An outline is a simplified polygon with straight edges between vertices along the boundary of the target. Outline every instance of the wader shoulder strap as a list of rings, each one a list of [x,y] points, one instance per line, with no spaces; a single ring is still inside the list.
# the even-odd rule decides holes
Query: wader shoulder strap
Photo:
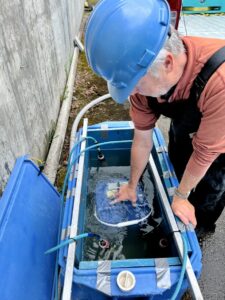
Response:
[[[225,47],[222,47],[211,56],[202,69],[194,81],[193,86],[196,94],[197,91],[197,101],[202,92],[209,79],[212,75],[219,67],[219,66],[225,62]]]

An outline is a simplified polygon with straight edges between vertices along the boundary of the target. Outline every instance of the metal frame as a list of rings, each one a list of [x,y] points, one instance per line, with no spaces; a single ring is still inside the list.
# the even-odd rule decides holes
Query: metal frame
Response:
[[[80,202],[81,192],[82,188],[82,184],[84,164],[85,152],[80,155],[79,164],[79,166],[80,172],[78,172],[77,182],[76,187],[76,189],[72,189],[73,203],[72,219],[71,223],[70,238],[76,236],[77,234],[79,214]],[[64,300],[68,300],[71,299],[73,276],[74,263],[75,257],[76,243],[71,243],[68,248],[68,253],[67,257],[65,273],[63,289],[62,298],[60,299]],[[86,137],[87,136],[87,132],[88,120],[84,119],[82,138]],[[86,144],[86,140],[84,140],[81,144],[81,151],[85,150]]]
[[[154,176],[155,182],[158,188],[159,193],[161,197],[163,207],[168,221],[174,234],[175,245],[176,244],[180,259],[183,260],[183,243],[182,238],[173,213],[162,183],[155,164],[152,155],[150,155],[149,162]],[[199,300],[203,300],[203,296],[199,287],[197,279],[194,272],[190,261],[188,257],[187,260],[186,269],[186,273],[190,286],[194,299]]]

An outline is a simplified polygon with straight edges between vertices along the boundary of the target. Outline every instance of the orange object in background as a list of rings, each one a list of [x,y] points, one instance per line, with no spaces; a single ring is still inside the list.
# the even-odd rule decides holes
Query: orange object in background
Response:
[[[177,29],[178,27],[180,16],[182,1],[183,0],[167,0],[170,6],[171,10],[171,24]]]

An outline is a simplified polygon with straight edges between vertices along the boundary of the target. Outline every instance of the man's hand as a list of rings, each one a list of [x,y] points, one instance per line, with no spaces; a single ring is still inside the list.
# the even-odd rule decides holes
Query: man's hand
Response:
[[[128,184],[125,184],[121,186],[117,194],[116,199],[111,202],[111,204],[114,204],[119,202],[124,201],[130,200],[131,201],[133,206],[137,205],[136,204],[137,197],[136,193],[136,189],[135,189]]]
[[[190,221],[192,224],[195,228],[197,224],[197,221],[195,215],[195,209],[193,205],[187,200],[182,199],[176,196],[174,196],[173,201],[171,206],[174,213],[185,225],[188,225]]]

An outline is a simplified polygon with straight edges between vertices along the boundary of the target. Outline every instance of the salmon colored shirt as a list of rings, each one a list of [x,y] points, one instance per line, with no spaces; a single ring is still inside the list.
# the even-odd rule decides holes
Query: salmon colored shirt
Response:
[[[203,177],[210,165],[221,153],[225,153],[225,63],[223,63],[210,78],[205,87],[200,97],[197,105],[202,115],[201,122],[198,130],[194,136],[192,142],[194,151],[187,165],[186,169],[193,177]],[[183,74],[177,85],[175,90],[168,102],[179,101],[179,99],[188,99],[191,87],[194,80],[206,62],[217,50],[225,45],[225,40],[195,37],[182,37],[187,53],[187,63]],[[131,105],[130,114],[136,128],[140,130],[147,130],[153,128],[159,116],[155,115],[153,111],[149,108],[147,98],[144,96],[137,94],[131,97]]]

